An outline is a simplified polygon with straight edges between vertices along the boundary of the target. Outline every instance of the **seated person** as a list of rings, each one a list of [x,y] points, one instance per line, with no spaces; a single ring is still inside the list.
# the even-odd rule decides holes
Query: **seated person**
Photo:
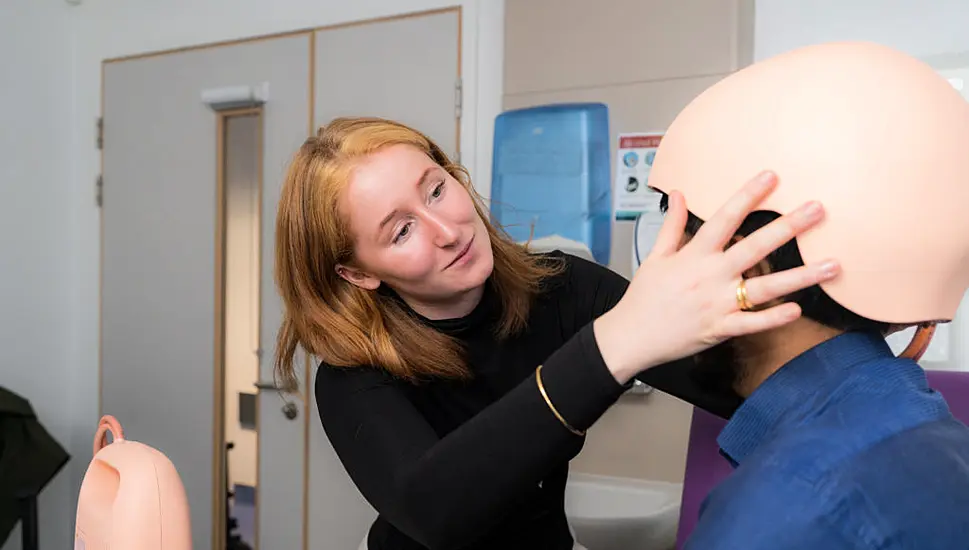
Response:
[[[808,199],[822,202],[826,220],[776,251],[744,276],[776,272],[831,257],[839,258],[843,272],[836,278],[787,297],[801,307],[802,317],[782,328],[729,340],[695,357],[710,384],[730,384],[746,398],[719,436],[718,444],[735,471],[707,497],[686,548],[708,550],[969,549],[969,428],[952,417],[944,398],[929,387],[923,369],[915,362],[925,346],[896,358],[884,336],[903,328],[952,321],[969,281],[969,105],[945,80],[921,62],[881,46],[859,43],[838,43],[801,48],[751,66],[728,77],[697,97],[672,124],[657,153],[649,182],[667,201],[670,193],[681,193],[690,214],[683,216],[687,241],[736,189],[730,184],[765,167],[778,175],[779,185],[735,231],[734,243]],[[769,305],[749,303],[741,280],[735,293],[743,311]]]

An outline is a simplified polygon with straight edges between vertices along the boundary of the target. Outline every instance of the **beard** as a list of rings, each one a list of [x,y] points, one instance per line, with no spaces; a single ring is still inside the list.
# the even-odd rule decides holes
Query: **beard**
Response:
[[[735,411],[745,401],[740,390],[747,377],[747,372],[743,342],[732,339],[716,345],[691,357],[682,360],[681,368],[687,368],[692,382],[706,397],[701,407],[728,420]]]
[[[737,341],[731,340],[712,347],[700,353],[657,366],[647,370],[641,380],[644,382],[722,418],[729,419],[733,413],[745,401],[737,389],[745,378],[744,362],[737,350]],[[693,388],[683,393],[670,390],[674,388]]]
[[[691,377],[696,384],[706,391],[717,394],[735,393],[744,376],[744,369],[742,365],[741,357],[734,340],[727,340],[697,354],[692,357]]]

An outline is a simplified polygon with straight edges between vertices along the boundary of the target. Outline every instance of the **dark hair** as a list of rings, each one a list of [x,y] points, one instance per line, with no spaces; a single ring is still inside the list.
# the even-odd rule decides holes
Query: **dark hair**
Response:
[[[836,302],[817,285],[794,292],[786,297],[787,301],[795,302],[800,306],[803,316],[835,330],[847,331],[876,331],[882,334],[887,334],[890,324],[872,320],[861,316],[847,309]],[[787,270],[804,265],[796,240],[792,239],[768,255],[766,260],[772,272]],[[748,215],[736,232],[737,236],[746,237],[781,216],[777,213],[770,211],[755,211]],[[691,236],[696,234],[704,222],[689,211],[685,232]],[[661,212],[666,213],[668,209],[668,195],[661,193],[660,208]]]

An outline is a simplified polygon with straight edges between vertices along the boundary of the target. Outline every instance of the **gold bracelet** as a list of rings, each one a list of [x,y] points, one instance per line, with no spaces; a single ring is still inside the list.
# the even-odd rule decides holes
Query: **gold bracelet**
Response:
[[[585,436],[585,431],[581,431],[574,428],[565,420],[553,405],[545,390],[542,380],[540,372],[542,368],[540,364],[536,370],[536,379],[539,390],[549,408],[564,427],[574,434],[580,436]]]

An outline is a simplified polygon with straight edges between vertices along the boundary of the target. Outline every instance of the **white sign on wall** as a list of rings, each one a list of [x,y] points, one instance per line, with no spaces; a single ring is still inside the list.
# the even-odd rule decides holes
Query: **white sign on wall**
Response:
[[[624,133],[619,135],[613,194],[614,198],[614,213],[616,220],[633,221],[643,212],[659,212],[659,194],[648,188],[648,180],[653,160],[662,138],[663,132],[649,132],[645,133]]]

